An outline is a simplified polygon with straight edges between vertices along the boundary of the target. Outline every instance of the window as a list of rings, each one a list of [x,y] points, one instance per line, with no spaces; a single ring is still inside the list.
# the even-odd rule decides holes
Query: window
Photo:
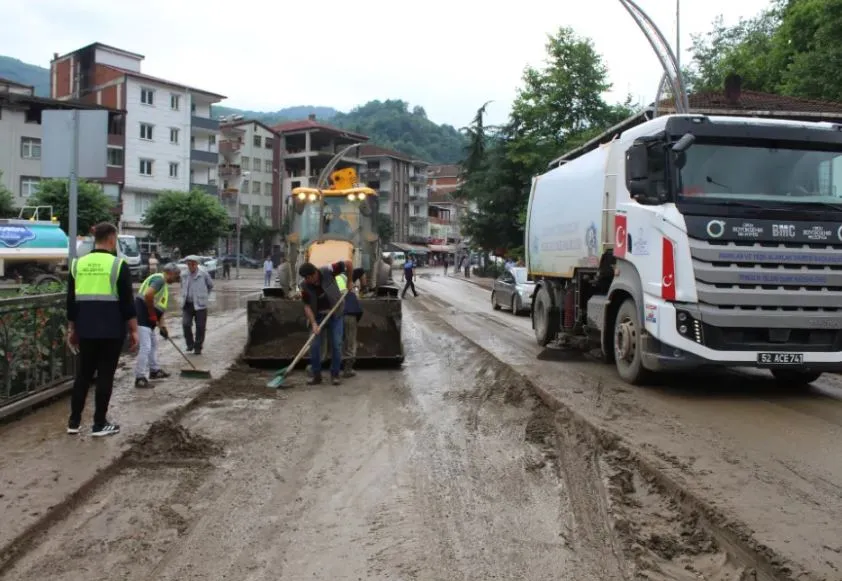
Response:
[[[241,167],[244,171],[249,169],[250,158],[246,157],[242,157],[241,160]]]
[[[191,102],[191,112],[194,113],[196,112],[196,104]]]
[[[141,123],[140,126],[140,138],[146,140],[153,140],[153,127],[151,124]]]
[[[138,216],[143,216],[148,209],[152,202],[154,198],[153,197],[139,194],[135,194],[135,214]]]
[[[107,154],[107,165],[114,167],[122,167],[124,163],[124,150],[119,148],[112,147],[108,147]]]
[[[253,145],[256,147],[260,147],[262,143],[262,137],[258,135],[254,135],[253,140]]]
[[[242,186],[241,191],[245,193],[248,193],[249,184],[249,180],[248,179],[244,179],[242,183]]]
[[[178,144],[179,140],[179,129],[174,128],[170,128],[170,142],[173,144]]]
[[[178,163],[170,162],[169,165],[169,176],[172,178],[178,178],[178,173],[179,165]]]
[[[139,171],[140,175],[147,176],[151,176],[153,173],[153,160],[145,159],[140,159],[139,167]]]
[[[195,137],[191,135],[190,142],[191,149],[195,149]]]
[[[259,194],[261,189],[261,183],[258,181],[254,181],[256,182],[252,182],[252,193],[255,194]]]
[[[40,177],[24,176],[20,178],[20,195],[22,198],[29,199],[37,193]]]
[[[180,102],[180,96],[175,94],[171,94],[171,109],[176,111],[179,110]]]
[[[270,173],[271,173],[273,168],[273,164],[271,160],[265,160],[264,164],[265,170],[265,172]]]
[[[269,181],[264,184],[264,194],[267,195],[272,195],[272,185]]]
[[[273,149],[273,138],[269,137],[265,137],[265,148],[268,149]]]
[[[23,137],[21,140],[21,157],[25,159],[41,159],[41,139],[35,138]]]
[[[209,148],[210,148],[216,144],[216,137],[215,135],[212,135],[208,136],[208,144]]]
[[[141,103],[148,105],[154,105],[154,90],[146,88],[141,88]]]
[[[253,205],[251,211],[251,216],[255,218],[261,217],[260,216],[260,206],[256,205]]]
[[[271,219],[272,215],[272,207],[270,206],[264,206],[264,216],[267,220]]]

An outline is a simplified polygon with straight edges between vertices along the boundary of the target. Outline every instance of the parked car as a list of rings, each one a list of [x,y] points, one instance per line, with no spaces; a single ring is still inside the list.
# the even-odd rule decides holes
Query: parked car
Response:
[[[509,308],[516,315],[522,312],[531,311],[532,299],[535,288],[534,281],[530,280],[526,268],[522,267],[513,267],[508,269],[494,281],[492,286],[491,301],[494,310],[499,310],[501,306]]]
[[[251,268],[256,269],[262,267],[262,261],[258,261],[241,254],[240,257],[240,268]],[[227,255],[220,258],[224,262],[228,261],[232,268],[236,267],[236,262],[237,258],[236,255]]]
[[[200,256],[200,263],[209,274],[210,274],[211,278],[215,279],[217,271],[218,266],[218,262],[215,257],[207,256]]]

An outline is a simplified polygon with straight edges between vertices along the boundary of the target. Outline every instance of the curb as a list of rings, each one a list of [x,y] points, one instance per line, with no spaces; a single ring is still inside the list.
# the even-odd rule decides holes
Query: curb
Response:
[[[423,303],[415,303],[426,312],[434,316],[462,339],[503,367],[526,386],[542,403],[555,413],[560,414],[583,434],[597,442],[600,449],[604,450],[610,447],[623,453],[644,476],[659,485],[678,505],[685,514],[698,516],[700,523],[732,557],[736,555],[745,565],[753,568],[754,578],[759,581],[792,581],[815,578],[812,574],[803,570],[794,571],[797,565],[781,557],[753,536],[753,532],[743,523],[729,518],[710,503],[685,487],[677,480],[669,475],[670,469],[666,464],[648,454],[627,439],[596,424],[574,409],[563,400],[502,360],[471,338],[465,335],[445,318]]]
[[[484,289],[485,290],[491,290],[489,286],[484,285],[481,283],[477,282],[471,278],[466,278],[463,276],[458,277],[454,275],[449,274],[447,275],[443,275],[447,278],[460,281],[462,282],[469,283]],[[481,280],[490,280],[493,284],[493,279],[485,278],[481,278]]]

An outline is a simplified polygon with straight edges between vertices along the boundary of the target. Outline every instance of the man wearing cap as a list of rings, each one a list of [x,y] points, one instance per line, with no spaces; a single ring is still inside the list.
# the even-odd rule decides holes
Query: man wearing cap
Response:
[[[169,337],[168,329],[164,321],[164,316],[168,306],[169,292],[169,285],[179,280],[181,271],[175,263],[168,263],[162,268],[163,272],[150,275],[143,282],[135,299],[135,307],[138,315],[139,349],[135,366],[135,388],[147,388],[151,386],[149,379],[164,379],[171,376],[159,366],[157,359],[157,341],[154,333],[156,326],[164,340]]]
[[[214,285],[210,276],[206,271],[199,269],[199,258],[194,255],[190,255],[185,258],[188,268],[181,278],[182,323],[187,352],[191,351],[197,355],[201,355],[206,331],[208,299]],[[193,331],[193,324],[195,320],[195,338]]]

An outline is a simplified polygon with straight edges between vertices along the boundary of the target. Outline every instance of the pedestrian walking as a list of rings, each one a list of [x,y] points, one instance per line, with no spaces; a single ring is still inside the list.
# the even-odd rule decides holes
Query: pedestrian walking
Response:
[[[206,331],[208,302],[210,293],[214,286],[213,281],[208,273],[198,268],[198,256],[190,255],[186,259],[188,270],[181,277],[182,321],[186,350],[197,355],[201,355]],[[193,325],[195,321],[195,337],[193,331]]]
[[[317,385],[322,383],[322,361],[321,354],[322,334],[318,332],[320,323],[341,298],[345,278],[337,276],[352,271],[353,267],[351,261],[341,261],[319,268],[309,262],[301,265],[298,273],[304,280],[301,286],[301,297],[304,304],[304,311],[313,333],[318,333],[311,344],[310,353],[310,364],[312,376],[308,384]],[[322,330],[327,332],[331,339],[331,380],[334,385],[339,385],[342,358],[343,316],[333,315]]]
[[[153,253],[150,253],[148,260],[149,273],[152,274],[158,272],[159,263],[159,259],[154,251]]]
[[[271,286],[272,276],[274,268],[273,262],[271,256],[267,255],[264,261],[264,287],[268,287]]]
[[[446,256],[443,261],[443,265],[444,275],[447,276],[448,272],[448,259]]]
[[[119,434],[120,426],[107,420],[107,413],[112,393],[114,377],[128,329],[130,349],[134,350],[138,343],[138,329],[130,269],[124,259],[117,257],[118,236],[116,227],[109,223],[100,223],[93,228],[94,250],[71,263],[67,294],[68,344],[73,351],[78,353],[78,365],[71,396],[71,410],[67,428],[68,434],[78,434],[89,388],[96,376],[95,405],[91,435],[97,437]]]
[[[411,257],[407,257],[406,261],[403,264],[405,284],[400,298],[404,298],[408,290],[411,288],[414,296],[417,297],[418,293],[414,284],[414,273],[415,263]]]
[[[224,257],[223,260],[223,279],[227,279],[230,280],[231,261],[228,257]]]
[[[171,375],[161,368],[157,359],[157,339],[155,335],[156,326],[163,339],[169,338],[169,332],[164,317],[168,306],[169,292],[169,285],[178,281],[180,277],[180,270],[175,263],[168,263],[163,268],[161,273],[152,274],[144,280],[135,299],[135,305],[138,323],[139,347],[135,365],[135,388],[147,388],[151,386],[150,379],[166,379]]]

